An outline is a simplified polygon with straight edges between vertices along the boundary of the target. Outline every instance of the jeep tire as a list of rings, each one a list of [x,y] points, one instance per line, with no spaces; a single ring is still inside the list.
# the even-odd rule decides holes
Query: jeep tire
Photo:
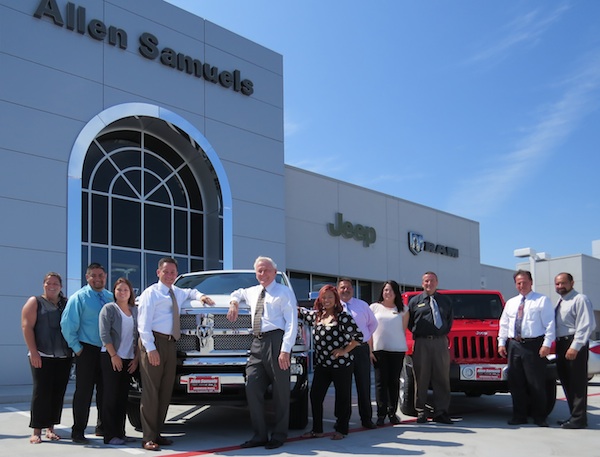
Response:
[[[399,396],[400,410],[404,415],[411,416],[417,416],[417,412],[415,408],[415,384],[412,357],[410,356],[405,356],[403,366],[400,377],[400,389]]]

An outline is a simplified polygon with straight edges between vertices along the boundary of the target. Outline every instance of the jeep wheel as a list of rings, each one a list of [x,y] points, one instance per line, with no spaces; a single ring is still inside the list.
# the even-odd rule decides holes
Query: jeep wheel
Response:
[[[140,409],[140,405],[139,401],[128,399],[126,408],[126,412],[130,423],[134,428],[134,429],[139,431],[142,430],[141,418]]]
[[[409,356],[405,356],[403,366],[400,377],[400,389],[399,396],[400,410],[404,415],[413,416],[417,416],[417,412],[415,408],[415,384],[412,363],[412,358]]]
[[[290,405],[289,428],[292,429],[304,429],[308,423],[308,388],[305,388],[295,401],[291,402]]]

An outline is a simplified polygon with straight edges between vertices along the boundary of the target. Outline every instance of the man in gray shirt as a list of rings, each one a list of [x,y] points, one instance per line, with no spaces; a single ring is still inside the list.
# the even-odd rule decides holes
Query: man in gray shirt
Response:
[[[579,429],[587,427],[587,399],[589,340],[592,333],[596,326],[591,302],[587,297],[573,289],[574,281],[571,274],[562,272],[555,277],[555,290],[561,296],[555,309],[557,372],[567,399],[570,412],[570,416],[567,420],[559,421],[562,429]]]

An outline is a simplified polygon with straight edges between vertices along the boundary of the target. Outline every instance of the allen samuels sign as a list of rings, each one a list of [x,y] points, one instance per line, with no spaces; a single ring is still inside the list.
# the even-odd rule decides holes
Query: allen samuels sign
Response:
[[[169,47],[160,47],[159,39],[151,33],[145,32],[138,37],[137,50],[141,56],[150,60],[155,60],[163,65],[187,74],[221,86],[247,96],[254,94],[254,85],[252,81],[242,78],[240,70],[222,70],[217,67],[193,57],[177,51]],[[33,16],[39,19],[48,18],[56,25],[78,33],[82,35],[88,34],[90,38],[99,41],[104,41],[110,45],[123,50],[127,49],[129,44],[128,34],[124,29],[111,25],[107,25],[99,19],[87,19],[86,9],[71,2],[66,3],[64,10],[62,14],[56,0],[41,0]]]

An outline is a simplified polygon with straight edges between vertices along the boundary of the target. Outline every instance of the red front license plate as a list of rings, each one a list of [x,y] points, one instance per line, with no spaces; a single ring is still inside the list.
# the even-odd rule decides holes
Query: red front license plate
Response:
[[[502,380],[502,369],[494,367],[478,367],[476,370],[476,380]]]
[[[220,380],[218,376],[192,376],[188,378],[187,389],[187,393],[221,393],[221,387]]]

